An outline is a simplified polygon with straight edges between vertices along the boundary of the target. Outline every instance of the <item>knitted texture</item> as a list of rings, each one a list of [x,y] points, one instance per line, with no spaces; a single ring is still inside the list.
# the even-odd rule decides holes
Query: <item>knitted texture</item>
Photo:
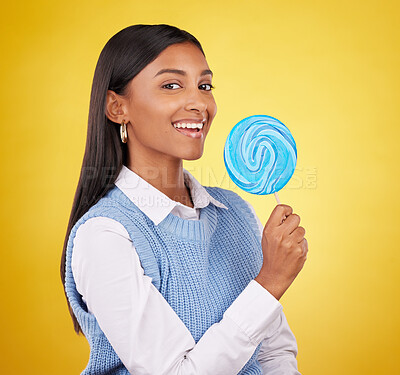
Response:
[[[116,185],[80,218],[71,231],[67,245],[65,286],[68,299],[75,315],[90,346],[90,355],[88,364],[82,374],[129,374],[102,331],[94,315],[89,313],[86,305],[77,291],[71,268],[73,244],[77,229],[90,218],[99,216],[111,218],[121,223],[126,229],[134,245],[145,273],[152,278],[152,283],[160,292],[189,330],[197,343],[210,326],[222,319],[223,314],[248,284],[259,273],[262,263],[261,239],[257,223],[246,202],[234,192],[216,187],[205,187],[209,194],[226,206],[228,210],[210,204],[200,210],[200,220],[188,220],[180,218],[170,213],[157,227]],[[238,374],[243,375],[262,374],[262,369],[256,358],[262,344],[259,344],[252,356]]]

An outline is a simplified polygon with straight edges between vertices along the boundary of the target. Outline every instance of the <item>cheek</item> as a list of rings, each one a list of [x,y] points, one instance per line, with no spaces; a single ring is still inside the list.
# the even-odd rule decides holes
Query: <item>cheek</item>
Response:
[[[140,102],[136,102],[132,110],[134,122],[133,125],[133,133],[137,140],[143,144],[154,147],[161,147],[161,145],[165,145],[165,141],[171,132],[174,131],[171,121],[173,121],[173,117],[179,108],[180,103],[177,103],[177,100],[171,101],[158,99],[153,97],[154,98],[141,98]]]
[[[133,107],[134,116],[138,124],[144,125],[147,127],[158,127],[162,124],[164,124],[171,121],[171,114],[174,110],[174,106],[170,102],[161,100],[157,100],[154,98],[147,98],[149,99],[142,98],[141,102],[136,104],[134,109]]]
[[[214,99],[215,98],[212,98],[209,103],[208,108],[209,115],[211,120],[214,118],[217,112],[217,105]]]

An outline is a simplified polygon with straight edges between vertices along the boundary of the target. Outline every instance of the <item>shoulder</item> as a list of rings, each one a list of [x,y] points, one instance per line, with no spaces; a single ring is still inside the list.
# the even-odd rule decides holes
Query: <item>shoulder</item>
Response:
[[[132,249],[132,242],[128,233],[124,226],[117,221],[106,217],[91,217],[79,226],[72,240],[72,246],[73,250],[71,256],[71,263],[73,272],[76,276],[80,269],[83,269],[85,265],[94,264],[103,259],[107,259],[111,254],[115,254],[123,249]]]
[[[226,189],[218,187],[203,186],[207,190],[209,194],[229,208],[233,208],[233,209],[237,208],[240,210],[244,210],[247,212],[251,212],[250,206],[248,202],[244,199],[237,193],[231,190]]]
[[[218,187],[214,187],[204,186],[209,193],[216,199],[228,207],[228,212],[229,210],[232,212],[242,220],[242,222],[247,224],[254,230],[257,235],[261,235],[263,227],[256,213],[254,208],[251,203],[244,199],[237,193],[231,190],[225,189]]]
[[[240,196],[240,195],[233,191],[219,187],[213,186],[204,186],[208,193],[216,199],[218,200],[219,198],[225,201],[221,203],[225,203],[226,200],[229,203],[233,198],[234,202],[235,200],[244,201]]]
[[[78,227],[76,233],[75,238],[75,242],[82,240],[89,241],[87,240],[97,241],[101,241],[105,237],[119,236],[124,238],[130,240],[129,234],[124,226],[118,221],[109,217],[99,216],[95,216],[88,219]]]
[[[114,188],[109,191],[92,206],[91,206],[87,212],[80,217],[71,229],[70,238],[71,242],[79,234],[81,237],[82,233],[97,235],[107,232],[113,232],[125,236],[129,232],[135,231],[133,227],[134,227],[140,216],[140,211],[129,198],[124,195],[120,189],[115,186]]]

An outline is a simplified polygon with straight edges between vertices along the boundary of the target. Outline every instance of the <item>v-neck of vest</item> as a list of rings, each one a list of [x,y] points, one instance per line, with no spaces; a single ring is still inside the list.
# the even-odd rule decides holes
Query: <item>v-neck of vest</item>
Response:
[[[211,201],[206,207],[200,208],[200,215],[199,220],[194,220],[184,219],[170,213],[157,225],[154,224],[146,214],[141,211],[139,207],[132,202],[121,189],[116,186],[106,194],[110,197],[115,196],[115,198],[121,200],[124,205],[132,208],[143,216],[156,227],[175,236],[186,240],[199,241],[205,241],[209,239],[214,232],[217,225],[217,208]]]

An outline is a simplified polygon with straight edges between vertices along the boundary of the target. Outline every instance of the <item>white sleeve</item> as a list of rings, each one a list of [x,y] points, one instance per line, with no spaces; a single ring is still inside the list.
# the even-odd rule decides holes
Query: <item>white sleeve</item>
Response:
[[[95,315],[100,327],[121,360],[130,373],[137,375],[214,374],[237,374],[252,355],[257,346],[265,337],[271,324],[279,315],[282,309],[281,304],[258,283],[253,279],[225,312],[221,321],[213,324],[196,344],[190,332],[169,304],[151,282],[151,278],[145,275],[136,251],[125,228],[119,222],[103,217],[96,217],[88,220],[78,228],[74,242],[74,248],[72,254],[72,269],[78,292],[83,296],[90,311]]]
[[[258,359],[262,367],[264,374],[273,375],[278,375],[282,374],[289,375],[301,375],[298,370],[296,357],[298,352],[296,339],[289,327],[289,325],[282,310],[280,314],[268,330],[268,335],[264,340],[258,355]]]
[[[264,374],[273,375],[285,374],[286,375],[299,375],[296,358],[298,350],[296,340],[289,326],[283,310],[280,313],[280,314],[270,326],[269,325],[267,336],[263,341],[260,351],[257,357],[262,367]],[[257,221],[261,234],[264,228],[253,207],[250,203],[246,201],[253,214]]]

